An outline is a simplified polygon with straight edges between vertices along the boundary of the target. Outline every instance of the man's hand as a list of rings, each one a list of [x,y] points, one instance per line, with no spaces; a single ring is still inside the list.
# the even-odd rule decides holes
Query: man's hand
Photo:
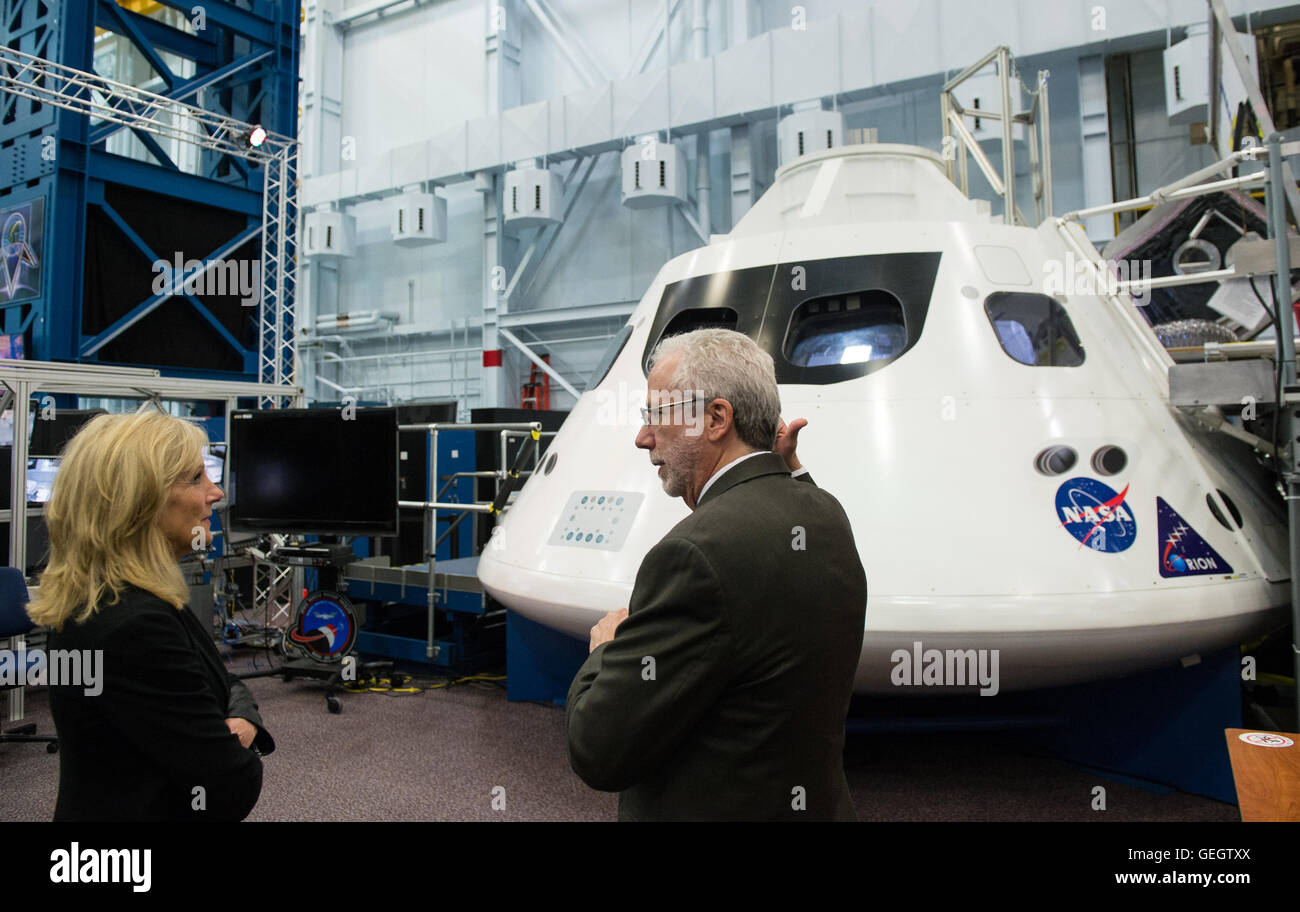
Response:
[[[807,419],[797,418],[788,424],[782,418],[775,440],[773,451],[784,458],[788,468],[792,472],[797,471],[803,467],[796,454],[797,440],[800,430],[808,424]]]
[[[625,608],[607,613],[591,630],[589,652],[606,642],[613,639],[617,626],[628,617],[628,610]]]
[[[226,718],[226,723],[231,732],[239,738],[241,745],[245,748],[249,748],[255,739],[257,734],[257,730],[255,726],[247,720],[240,718]]]

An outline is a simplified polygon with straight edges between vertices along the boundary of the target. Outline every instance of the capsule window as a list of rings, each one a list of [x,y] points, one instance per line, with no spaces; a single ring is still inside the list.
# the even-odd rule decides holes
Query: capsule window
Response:
[[[714,328],[736,330],[738,322],[738,313],[730,307],[716,307],[714,308],[700,308],[684,310],[674,316],[661,335],[660,340],[673,336],[705,328]]]
[[[901,304],[895,296],[885,291],[878,289],[814,298],[802,303],[792,315],[783,348],[786,359],[796,367],[817,367],[831,365],[854,364],[892,358],[901,353],[907,344],[907,333]]]
[[[1236,505],[1226,493],[1220,489],[1216,489],[1216,493],[1231,513],[1231,523],[1224,515],[1212,495],[1206,494],[1206,502],[1215,518],[1224,528],[1232,532],[1243,527],[1242,515]]]
[[[1239,529],[1243,527],[1243,519],[1240,511],[1235,503],[1229,495],[1224,491],[1220,489],[1216,489],[1219,496],[1227,507],[1230,512],[1234,522]]]
[[[1034,366],[1072,367],[1081,365],[1084,360],[1084,351],[1071,321],[1059,302],[1045,295],[1028,293],[1000,292],[990,295],[985,302],[986,314],[1005,353],[1019,363]]]

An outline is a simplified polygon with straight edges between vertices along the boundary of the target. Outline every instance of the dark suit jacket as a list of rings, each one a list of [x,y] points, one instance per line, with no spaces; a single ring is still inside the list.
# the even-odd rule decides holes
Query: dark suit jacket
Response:
[[[672,529],[646,556],[637,574],[627,617],[612,640],[591,652],[568,692],[567,724],[570,765],[592,788],[620,792],[619,819],[856,819],[843,768],[844,725],[863,636],[867,584],[846,514],[831,494],[792,478],[780,455],[762,454],[745,460],[716,479],[692,514]]]
[[[275,749],[248,688],[226,670],[210,636],[189,610],[178,610],[146,590],[128,586],[116,604],[105,604],[83,625],[71,621],[49,636],[48,649],[103,650],[100,679],[102,693],[87,696],[82,686],[50,687],[50,705],[60,743],[60,778],[54,820],[242,820],[252,810],[260,794],[263,764],[255,750],[244,748],[223,721],[228,717],[245,718],[260,729],[253,747],[265,754]],[[204,788],[206,810],[192,809],[195,787]]]

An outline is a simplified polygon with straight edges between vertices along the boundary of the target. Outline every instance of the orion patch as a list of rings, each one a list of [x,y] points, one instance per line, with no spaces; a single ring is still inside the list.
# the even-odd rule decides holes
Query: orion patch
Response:
[[[1063,528],[1083,545],[1100,552],[1115,553],[1125,551],[1132,545],[1136,537],[1136,522],[1125,501],[1129,486],[1118,493],[1102,482],[1086,477],[1078,477],[1064,482],[1059,487],[1056,496],[1057,517]]]
[[[1159,540],[1159,573],[1166,578],[1197,575],[1232,574],[1233,569],[1180,515],[1161,498],[1156,497]]]

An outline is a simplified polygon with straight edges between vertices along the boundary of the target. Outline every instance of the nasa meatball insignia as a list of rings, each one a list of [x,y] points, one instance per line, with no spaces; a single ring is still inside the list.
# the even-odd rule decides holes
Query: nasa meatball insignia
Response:
[[[1064,482],[1059,487],[1056,496],[1057,515],[1062,527],[1084,546],[1096,551],[1114,553],[1126,550],[1132,545],[1136,535],[1136,522],[1126,503],[1128,486],[1118,493],[1105,484],[1089,477],[1077,477]]]

